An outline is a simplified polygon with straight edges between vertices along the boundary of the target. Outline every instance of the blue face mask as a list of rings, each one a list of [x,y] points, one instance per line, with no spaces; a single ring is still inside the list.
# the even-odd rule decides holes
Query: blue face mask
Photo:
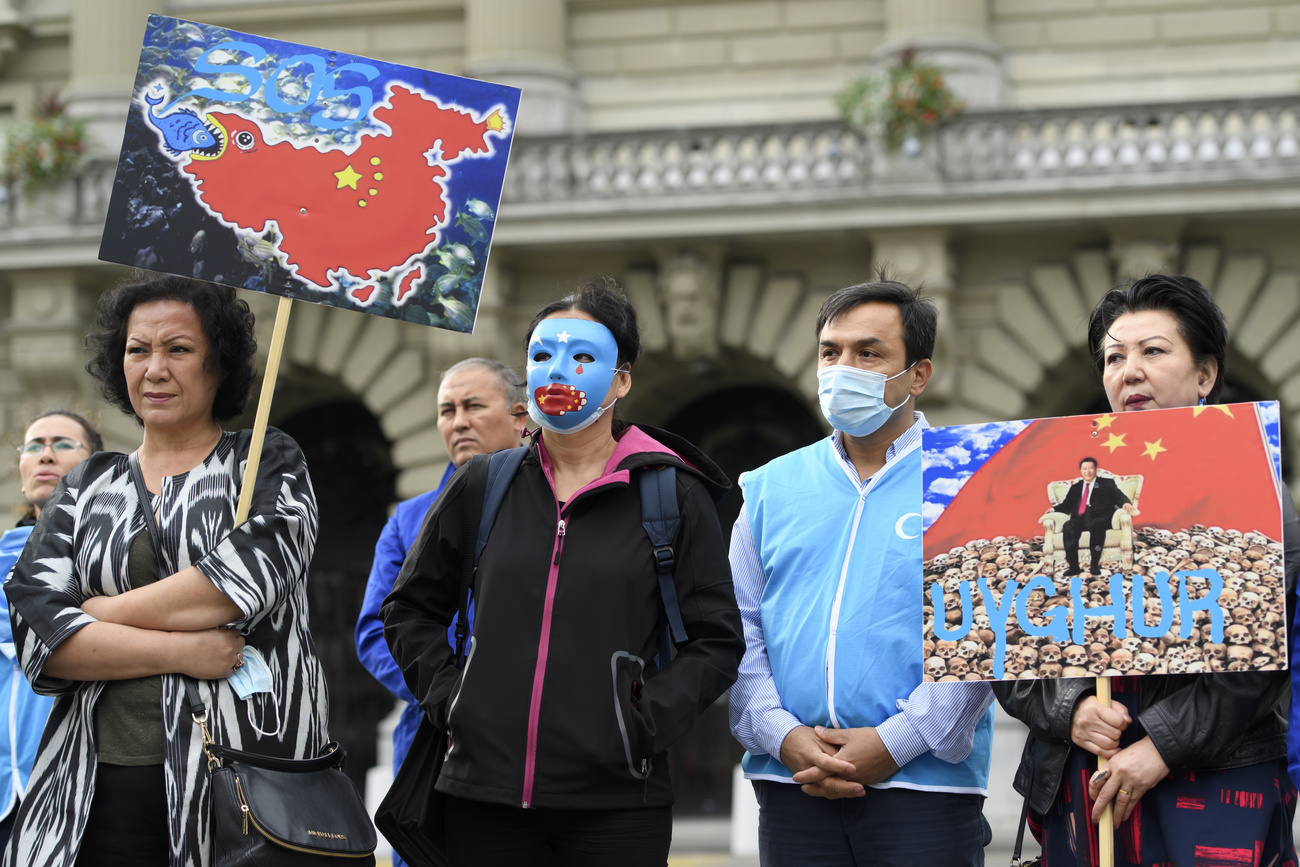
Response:
[[[277,736],[281,725],[279,714],[278,701],[272,690],[272,675],[261,654],[256,648],[246,645],[241,652],[244,664],[238,668],[226,679],[240,699],[246,701],[246,713],[250,726],[261,736]],[[264,716],[269,702],[275,722],[274,728],[265,729],[254,716],[255,704],[259,706]],[[255,695],[262,697],[254,700]]]
[[[618,347],[613,335],[605,326],[587,319],[543,319],[535,328],[529,344],[527,368],[528,410],[530,418],[542,428],[557,433],[573,433],[588,427],[613,405],[600,406],[611,385],[617,367]]]
[[[244,664],[234,670],[227,680],[241,700],[246,700],[257,693],[269,693],[272,688],[272,679],[270,671],[259,651],[250,646],[245,646],[242,651]]]
[[[823,413],[833,428],[850,436],[861,437],[873,433],[885,424],[891,414],[906,403],[907,399],[892,408],[883,401],[886,382],[905,374],[914,364],[897,374],[887,377],[881,373],[844,365],[829,366],[818,371],[818,399]]]

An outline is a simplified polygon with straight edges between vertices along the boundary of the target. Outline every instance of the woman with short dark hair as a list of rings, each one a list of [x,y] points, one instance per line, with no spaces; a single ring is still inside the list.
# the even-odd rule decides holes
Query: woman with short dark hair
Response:
[[[446,720],[452,743],[436,787],[448,796],[445,817],[447,855],[452,866],[541,865],[646,867],[666,864],[672,828],[672,792],[665,751],[734,680],[744,647],[724,541],[713,504],[729,488],[726,478],[697,448],[665,431],[614,421],[610,408],[629,392],[640,347],[635,310],[612,280],[593,281],[539,311],[526,333],[528,415],[539,428],[505,494],[474,576],[473,634],[463,672],[454,663],[446,632],[457,610],[465,540],[466,489],[479,457],[459,469],[434,505],[383,610],[386,640],[414,695],[432,718]],[[671,552],[673,582],[687,639],[666,666],[656,661],[667,621],[656,566],[657,550],[642,523],[641,482],[647,472],[673,467],[680,526]]]
[[[184,675],[196,681],[214,740],[249,751],[286,758],[313,757],[326,741],[327,694],[307,623],[306,571],[318,530],[314,496],[300,449],[288,436],[268,428],[248,521],[233,523],[252,433],[223,431],[218,421],[238,415],[247,402],[253,377],[253,315],[229,287],[169,277],[121,286],[104,296],[88,344],[95,352],[87,366],[107,399],[142,423],[144,441],[133,455],[99,452],[68,473],[53,492],[6,588],[13,611],[14,636],[24,670],[36,691],[57,697],[7,853],[9,865],[196,865],[208,863],[210,841],[208,784],[201,730],[188,711]],[[146,509],[155,512],[161,530],[157,550],[146,527]],[[149,504],[142,503],[135,476],[142,478]]]
[[[1044,867],[1093,864],[1089,839],[1106,805],[1113,804],[1116,832],[1115,865],[1196,864],[1206,849],[1258,864],[1295,863],[1292,829],[1297,795],[1286,768],[1288,674],[1285,670],[1112,677],[1114,697],[1108,707],[1095,698],[1093,678],[1026,680],[992,686],[1004,708],[1030,728],[1014,787],[1027,798],[1034,829],[1043,847]],[[1223,314],[1203,286],[1192,278],[1154,275],[1107,293],[1093,310],[1088,323],[1088,340],[1112,413],[1212,404],[1220,397],[1226,368],[1227,331]],[[1282,489],[1288,623],[1294,619],[1296,577],[1300,567],[1300,523],[1289,495]],[[1221,809],[1231,809],[1232,821],[1206,819]],[[1098,755],[1110,760],[1104,771],[1095,772]]]

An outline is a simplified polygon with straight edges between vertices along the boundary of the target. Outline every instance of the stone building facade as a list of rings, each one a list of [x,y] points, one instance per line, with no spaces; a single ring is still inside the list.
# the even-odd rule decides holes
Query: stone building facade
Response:
[[[99,407],[83,371],[81,343],[97,296],[126,273],[95,258],[144,18],[154,12],[520,86],[525,93],[478,324],[469,337],[306,304],[295,305],[271,422],[304,439],[323,506],[338,509],[325,579],[321,619],[344,638],[350,601],[388,506],[435,485],[447,460],[433,423],[439,370],[470,354],[521,360],[522,330],[534,310],[584,275],[612,274],[626,287],[642,315],[646,347],[624,415],[690,435],[734,474],[824,432],[815,401],[813,318],[824,297],[887,264],[905,279],[923,281],[943,310],[935,379],[921,404],[934,424],[1078,413],[1102,401],[1082,348],[1085,311],[1116,281],[1161,269],[1191,273],[1212,289],[1230,319],[1230,396],[1281,400],[1288,480],[1300,449],[1300,147],[1300,7],[1285,0],[1239,0],[1228,8],[1203,0],[211,0],[0,0],[0,114],[21,121],[56,92],[98,134],[100,151],[76,181],[32,199],[12,189],[0,211],[0,425],[12,430],[30,410],[52,403]],[[836,121],[831,99],[850,77],[914,46],[944,69],[969,108],[913,156],[893,155]],[[701,791],[696,808],[719,807],[703,742],[697,761],[678,772]],[[107,410],[100,416],[111,447],[129,450],[139,442],[136,426]],[[275,301],[245,293],[259,314],[266,346]],[[16,476],[0,482],[0,506],[18,503]]]

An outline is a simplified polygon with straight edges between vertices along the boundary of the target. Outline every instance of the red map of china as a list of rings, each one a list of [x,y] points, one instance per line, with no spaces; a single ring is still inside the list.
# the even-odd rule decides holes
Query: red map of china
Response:
[[[331,286],[330,272],[343,270],[361,279],[403,267],[437,241],[437,231],[448,221],[444,182],[449,172],[445,164],[460,157],[489,154],[488,134],[502,132],[504,122],[497,111],[477,123],[468,112],[439,106],[438,102],[399,85],[392,85],[388,104],[373,109],[373,117],[392,131],[367,135],[352,152],[298,147],[288,141],[267,145],[257,123],[232,114],[210,112],[209,118],[223,125],[227,135],[224,150],[215,158],[192,157],[182,170],[196,180],[200,200],[223,221],[260,234],[273,219],[282,237],[277,246],[297,276],[325,290]],[[432,150],[436,165],[425,156]]]

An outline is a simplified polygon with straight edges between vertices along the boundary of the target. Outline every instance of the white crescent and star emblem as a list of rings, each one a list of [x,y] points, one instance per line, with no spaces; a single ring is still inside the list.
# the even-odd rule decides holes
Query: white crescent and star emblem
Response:
[[[922,534],[907,534],[904,529],[904,525],[907,520],[912,517],[920,518],[922,514],[914,512],[905,514],[898,519],[895,525],[895,532],[900,538],[907,539],[913,539],[917,538]]]

